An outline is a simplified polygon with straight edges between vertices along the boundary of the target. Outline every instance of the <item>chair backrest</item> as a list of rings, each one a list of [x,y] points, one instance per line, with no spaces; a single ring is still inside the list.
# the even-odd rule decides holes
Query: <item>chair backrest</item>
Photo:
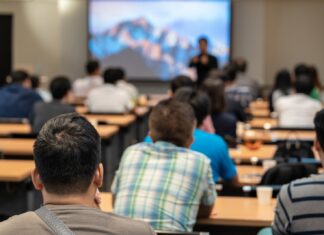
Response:
[[[157,235],[209,235],[209,232],[181,232],[165,231],[155,231]]]
[[[312,164],[294,163],[281,163],[283,164],[279,164],[265,172],[260,183],[260,185],[281,185],[289,183],[294,180],[301,178],[310,176],[312,174],[316,174],[318,171],[317,166]]]

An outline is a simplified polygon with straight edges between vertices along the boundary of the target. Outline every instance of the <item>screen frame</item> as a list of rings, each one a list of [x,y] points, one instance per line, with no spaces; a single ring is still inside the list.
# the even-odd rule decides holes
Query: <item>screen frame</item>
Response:
[[[229,62],[232,61],[233,55],[233,17],[233,9],[234,11],[233,4],[233,0],[229,0],[230,8],[230,26],[229,33],[230,39],[229,58]],[[90,23],[89,19],[90,13],[90,1],[92,0],[87,0],[87,14],[86,12],[87,20],[87,44],[86,48],[87,52],[87,60],[95,59],[91,56],[91,54],[89,49],[90,31]],[[146,79],[134,77],[128,77],[131,82],[152,83],[168,83],[172,80],[161,80],[160,78],[156,77],[146,78]],[[162,1],[175,1],[173,2],[182,1],[187,1],[185,2],[194,1],[198,1],[196,0],[159,0]],[[119,0],[122,1],[126,1],[124,2],[131,1],[153,1],[151,0]],[[104,1],[108,2],[109,1],[114,1],[112,0],[97,0],[100,1]],[[209,1],[219,1],[217,0],[206,0]],[[204,0],[198,0],[201,1],[206,1]]]

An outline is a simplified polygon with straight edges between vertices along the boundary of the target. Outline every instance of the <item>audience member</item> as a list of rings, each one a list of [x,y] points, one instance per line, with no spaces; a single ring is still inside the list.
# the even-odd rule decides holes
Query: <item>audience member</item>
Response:
[[[249,87],[254,98],[258,98],[260,94],[260,88],[259,84],[256,80],[252,78],[247,74],[248,64],[245,58],[237,58],[235,59],[234,60],[234,64],[236,65],[238,73],[237,76],[238,76],[237,81],[237,85],[241,87],[245,87],[245,86]]]
[[[187,149],[191,144],[193,140],[193,132],[196,124],[194,112],[188,104],[170,99],[160,102],[157,106],[153,108],[149,118],[149,134],[154,143],[141,143],[130,147],[124,152],[119,169],[116,174],[112,187],[112,191],[115,196],[115,203],[114,205],[115,213],[126,216],[147,221],[157,230],[178,231],[191,231],[196,220],[197,215],[207,217],[211,212],[216,196],[215,186],[210,165],[210,160],[205,156],[197,152]]]
[[[0,89],[0,117],[11,118],[27,118],[31,111],[34,104],[35,103],[42,100],[38,93],[31,89],[31,81],[28,73],[22,70],[18,70],[11,73],[10,80],[11,78],[10,84],[6,85]]]
[[[213,123],[215,129],[217,134],[225,138],[231,137],[232,138],[236,138],[236,126],[237,120],[233,114],[224,111],[225,109],[224,83],[219,79],[208,79],[203,82],[201,89],[207,92],[210,98],[211,102],[211,115]]]
[[[34,89],[41,97],[44,102],[48,102],[52,101],[52,97],[50,93],[46,90],[41,88],[41,78],[37,75],[32,75],[31,78],[32,89]]]
[[[243,108],[247,108],[252,100],[254,99],[251,89],[247,86],[242,86],[237,83],[237,77],[238,69],[236,65],[232,63],[225,67],[223,72],[227,75],[222,78],[226,78],[227,79],[223,81],[225,85],[225,94],[229,99],[234,100],[240,103]]]
[[[121,89],[125,91],[131,98],[135,103],[138,99],[139,93],[136,87],[133,85],[127,82],[126,75],[124,69],[117,67],[113,69],[115,69],[115,73],[113,74],[111,74],[110,78],[111,80],[115,80],[116,82],[115,81],[116,86]],[[111,83],[114,83],[114,82],[111,81]]]
[[[270,112],[276,111],[274,109],[274,105],[279,98],[285,96],[292,94],[293,90],[291,76],[288,70],[284,69],[282,70],[281,70],[276,74],[275,81],[274,85],[271,92],[270,91],[269,100],[269,108]]]
[[[12,235],[22,233],[27,235],[42,234],[53,234],[54,219],[64,224],[72,232],[63,234],[109,234],[113,235],[122,234],[155,234],[149,226],[143,222],[135,221],[108,213],[103,212],[99,209],[97,191],[102,184],[103,178],[103,167],[100,162],[101,152],[100,138],[96,130],[85,118],[74,113],[57,116],[46,123],[40,132],[36,140],[34,147],[34,153],[36,168],[32,173],[32,177],[33,183],[36,189],[41,191],[43,196],[43,213],[28,212],[11,218],[4,222],[0,223],[0,230],[2,234]],[[49,222],[44,217],[54,218]]]
[[[277,100],[275,104],[275,109],[278,114],[279,120],[279,125],[282,127],[289,127],[312,128],[313,126],[312,120],[317,112],[323,107],[319,101],[315,100],[309,96],[314,87],[314,83],[312,79],[309,74],[300,74],[302,75],[297,75],[295,83],[295,93],[287,96],[282,97]]]
[[[197,79],[197,85],[200,86],[204,80],[205,80],[208,75],[209,72],[214,69],[218,69],[218,61],[216,57],[208,53],[208,42],[207,38],[203,37],[202,37],[198,39],[199,45],[200,54],[192,58],[189,63],[189,67],[193,67],[196,69]]]
[[[34,105],[33,110],[30,116],[30,121],[32,128],[33,133],[38,133],[41,129],[44,124],[50,119],[61,114],[75,112],[75,108],[69,104],[71,101],[71,97],[72,90],[70,81],[67,77],[61,76],[53,79],[50,84],[50,89],[53,99],[54,100],[48,103],[39,102]]]
[[[186,87],[195,87],[195,85],[191,78],[185,75],[180,75],[175,77],[171,80],[169,94],[170,98],[179,88]]]
[[[294,181],[289,184],[282,187],[278,196],[274,222],[272,226],[273,235],[298,234],[321,234],[324,230],[324,226],[323,222],[324,214],[323,215],[324,207],[322,201],[324,193],[324,188],[322,187],[324,180],[324,174],[319,174],[317,175],[313,175],[309,178],[305,178]],[[314,121],[316,133],[316,138],[315,147],[319,154],[322,164],[324,164],[324,109],[316,114]]]
[[[100,86],[104,84],[103,79],[101,75],[100,65],[99,61],[94,60],[90,60],[92,61],[87,62],[85,68],[87,75],[86,77],[77,79],[74,81],[73,88],[75,96],[79,98],[86,98],[91,90]]]
[[[129,94],[123,89],[117,86],[116,84],[120,78],[120,71],[114,68],[108,68],[103,74],[105,84],[92,90],[89,94],[86,103],[90,111],[94,113],[123,113],[131,111],[134,107],[135,103],[131,98]]]

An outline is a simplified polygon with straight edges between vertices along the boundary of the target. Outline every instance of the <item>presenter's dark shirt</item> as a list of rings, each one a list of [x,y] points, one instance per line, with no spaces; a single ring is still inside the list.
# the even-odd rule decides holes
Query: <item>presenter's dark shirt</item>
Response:
[[[209,71],[210,71],[213,69],[217,69],[218,67],[218,61],[216,57],[209,54],[207,54],[208,58],[208,63],[206,64],[201,63],[199,59],[199,63],[195,63],[191,61],[190,60],[189,67],[194,67],[196,68],[197,76],[197,84],[200,85],[204,80],[207,76]],[[203,55],[204,54],[199,54],[198,56],[200,59]]]
[[[21,84],[16,83],[7,85],[0,89],[0,117],[11,118],[27,118],[32,110],[33,105],[37,102],[42,100],[38,93],[30,89],[24,88]]]

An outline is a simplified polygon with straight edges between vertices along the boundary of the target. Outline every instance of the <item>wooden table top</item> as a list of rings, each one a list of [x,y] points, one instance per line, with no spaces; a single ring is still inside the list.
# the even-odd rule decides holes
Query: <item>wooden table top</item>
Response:
[[[6,155],[11,155],[28,156],[32,156],[33,154],[33,145],[35,141],[35,139],[27,139],[5,138],[0,138],[0,151],[1,151]]]
[[[268,109],[269,107],[269,102],[264,100],[258,100],[251,102],[249,106],[249,107],[251,110],[254,109]]]
[[[101,138],[106,139],[110,138],[111,137],[117,133],[118,133],[118,132],[120,128],[116,125],[96,125],[95,127],[99,134]]]
[[[316,137],[316,135],[315,131],[307,130],[300,130],[296,131],[286,130],[248,130],[246,131],[245,131],[243,136],[239,136],[244,140],[252,139],[256,140],[260,140],[266,142],[274,142],[280,140],[292,139],[309,140],[313,141]]]
[[[0,135],[6,135],[14,133],[23,134],[27,134],[31,133],[31,127],[29,124],[25,123],[0,123]]]
[[[247,148],[246,146],[242,145],[238,145],[238,147],[234,149],[230,149],[229,152],[230,156],[235,160],[250,160],[250,159],[255,157],[259,159],[268,159],[272,158],[277,148],[277,146],[275,145],[262,145],[259,149],[253,150]]]
[[[5,182],[19,182],[25,180],[25,179],[30,177],[31,173],[35,166],[34,161],[30,160],[0,160],[0,181]]]
[[[270,111],[267,109],[249,109],[250,114],[254,117],[263,117],[267,118],[270,117]]]
[[[264,173],[264,170],[262,166],[243,165],[237,165],[236,167],[239,180],[240,183],[246,185],[255,185],[259,184]]]
[[[248,123],[250,124],[252,128],[264,128],[265,124],[268,125],[270,125],[272,128],[277,127],[278,127],[278,120],[274,118],[254,118]]]
[[[272,199],[271,205],[259,205],[256,198],[230,197],[217,197],[215,205],[213,209],[212,213],[209,218],[199,219],[197,223],[207,225],[222,225],[245,226],[254,226],[258,227],[269,226],[273,220],[274,217],[275,199]],[[107,212],[113,212],[112,201],[112,197],[111,193],[101,193],[102,200],[101,209]]]
[[[135,122],[136,118],[136,116],[132,114],[119,115],[115,115],[109,114],[108,115],[102,114],[88,114],[84,115],[87,119],[91,121],[91,120],[104,121],[108,123],[108,124],[122,126],[120,127],[125,127],[129,125],[134,122]]]

